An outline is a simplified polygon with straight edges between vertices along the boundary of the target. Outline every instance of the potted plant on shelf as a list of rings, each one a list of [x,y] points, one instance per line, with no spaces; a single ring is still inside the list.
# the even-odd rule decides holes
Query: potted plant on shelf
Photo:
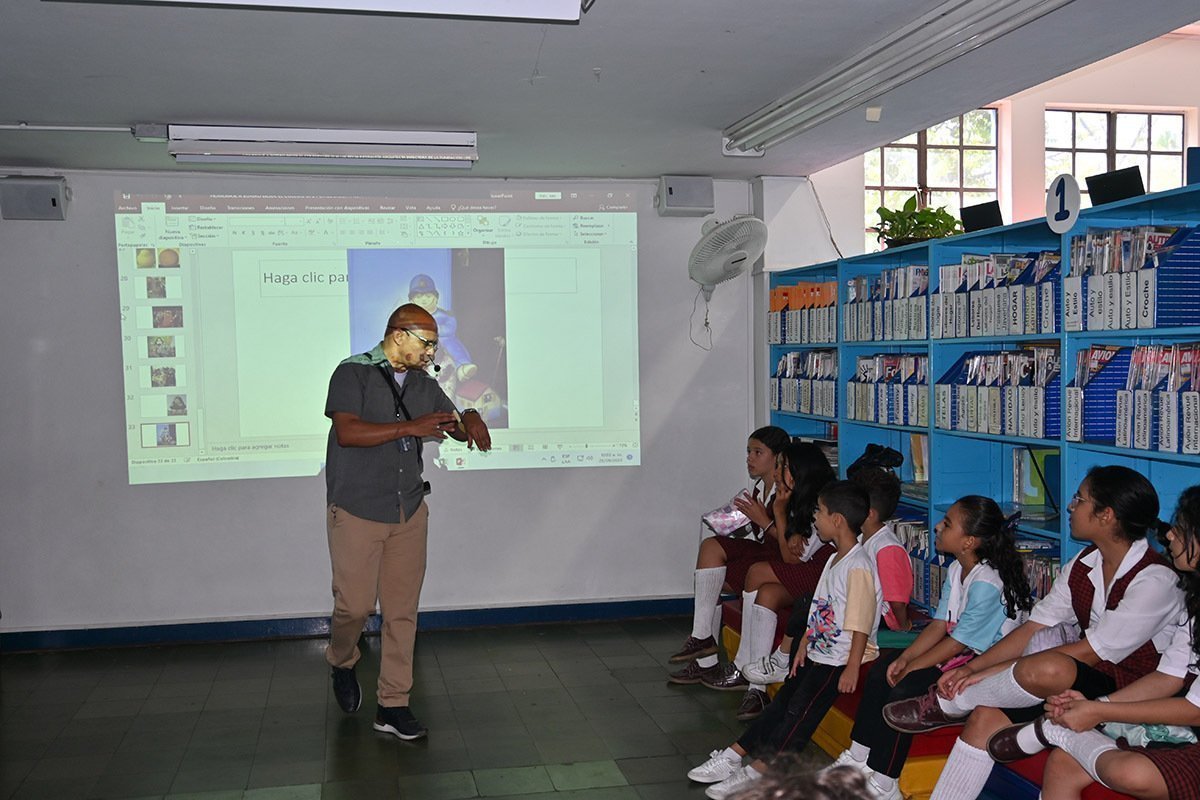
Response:
[[[913,194],[900,209],[892,210],[882,206],[877,209],[879,223],[867,230],[877,234],[878,241],[884,242],[887,247],[891,248],[926,240],[963,233],[962,224],[943,207],[933,208],[918,208],[918,196]]]

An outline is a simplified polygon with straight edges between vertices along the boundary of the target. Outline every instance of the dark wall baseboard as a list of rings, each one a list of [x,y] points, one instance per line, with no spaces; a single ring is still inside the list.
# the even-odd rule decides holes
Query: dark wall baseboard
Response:
[[[313,638],[327,636],[329,631],[329,617],[310,617],[289,619],[249,620],[119,627],[0,633],[0,650],[7,653],[33,651],[298,638]],[[587,622],[691,614],[693,598],[687,597],[663,599],[421,612],[418,617],[418,630],[431,630],[548,623]],[[379,618],[373,615],[368,621],[366,631],[374,633],[379,631]]]

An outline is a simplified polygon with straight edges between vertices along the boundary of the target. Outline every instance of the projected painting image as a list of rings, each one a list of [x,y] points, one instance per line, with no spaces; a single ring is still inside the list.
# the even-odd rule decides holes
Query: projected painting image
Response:
[[[354,250],[348,251],[348,289],[352,352],[367,352],[381,340],[388,316],[396,307],[411,302],[421,306],[433,315],[438,324],[440,345],[434,363],[441,368],[434,375],[458,408],[477,408],[491,428],[508,427],[504,256],[502,248],[442,248],[430,249]]]

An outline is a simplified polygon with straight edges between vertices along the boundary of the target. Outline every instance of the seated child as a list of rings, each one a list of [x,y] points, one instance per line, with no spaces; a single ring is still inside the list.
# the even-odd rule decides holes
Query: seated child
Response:
[[[770,652],[777,624],[776,608],[790,606],[798,596],[810,596],[826,562],[835,550],[813,534],[812,520],[818,491],[836,476],[821,448],[813,443],[792,441],[783,450],[778,460],[774,480],[775,495],[772,507],[775,524],[772,529],[783,532],[741,575],[745,582],[743,587],[741,637],[738,649],[731,663],[719,665],[715,655],[697,660],[692,666],[668,678],[673,682],[699,682],[711,689],[746,692],[738,714],[740,719],[748,719],[758,715],[768,702],[765,690],[749,685],[739,669],[750,661]],[[757,603],[764,597],[770,598],[768,607]]]
[[[713,752],[709,760],[687,773],[696,782],[711,783],[705,794],[714,800],[723,800],[762,777],[768,760],[781,753],[802,750],[839,693],[854,692],[861,664],[878,656],[875,640],[882,598],[874,577],[874,567],[857,538],[870,506],[865,489],[848,481],[834,481],[821,490],[814,520],[819,538],[836,546],[836,554],[827,561],[813,593],[804,643],[791,668],[791,675],[766,710],[732,746]],[[755,760],[742,767],[742,760],[752,754]]]
[[[1123,466],[1095,466],[1088,472],[1068,506],[1071,536],[1092,543],[1064,567],[1048,594],[1035,605],[1029,620],[970,662],[945,673],[927,696],[890,703],[884,710],[884,720],[898,731],[912,734],[965,722],[930,799],[978,798],[994,764],[986,748],[991,735],[1013,723],[1030,721],[1040,715],[1044,699],[1072,688],[1089,698],[1108,694],[1155,670],[1161,653],[1169,644],[1184,601],[1171,566],[1146,541],[1147,530],[1158,525],[1159,500],[1152,484],[1140,474]],[[1076,624],[1085,636],[1030,654],[1024,654],[1035,633],[1051,627],[1061,630]]]
[[[908,602],[912,592],[913,578],[909,553],[897,537],[888,520],[894,515],[901,495],[900,481],[892,471],[878,467],[867,467],[857,471],[851,479],[866,489],[870,498],[870,511],[862,527],[861,543],[876,567],[876,579],[882,590],[881,624],[896,632],[908,630],[912,627],[908,615]],[[748,664],[742,672],[751,684],[765,689],[766,685],[783,681],[787,675],[792,644],[790,637],[785,637],[774,652]]]
[[[1105,697],[1090,700],[1078,691],[1069,691],[1047,698],[1046,717],[1028,725],[1001,730],[990,739],[987,747],[997,761],[1012,761],[1053,745],[1043,779],[1043,798],[1077,798],[1094,780],[1111,789],[1144,800],[1198,800],[1200,796],[1200,746],[1194,739],[1200,728],[1200,684],[1195,682],[1200,656],[1200,637],[1195,637],[1194,620],[1200,609],[1200,485],[1182,492],[1165,544],[1185,592],[1187,609],[1181,616],[1169,649],[1163,654],[1156,671]],[[1136,745],[1117,735],[1147,734],[1144,725],[1158,726],[1155,737],[1165,741],[1146,741]],[[1107,733],[1096,729],[1108,723]]]
[[[747,471],[755,486],[749,499],[738,501],[737,506],[751,521],[751,535],[746,537],[715,536],[706,538],[700,544],[694,576],[695,595],[693,629],[680,650],[670,657],[671,663],[688,663],[687,668],[670,676],[671,683],[697,684],[702,674],[716,666],[718,646],[715,638],[720,626],[720,597],[722,590],[742,592],[747,570],[755,562],[769,558],[778,549],[776,528],[772,510],[777,459],[791,441],[789,434],[780,427],[768,426],[754,431],[748,439],[746,451]]]
[[[1032,608],[1032,596],[1014,540],[1016,518],[1006,520],[997,504],[989,498],[970,494],[953,503],[935,529],[935,550],[954,557],[943,586],[940,601],[932,621],[908,648],[883,650],[868,675],[851,734],[851,747],[836,758],[835,765],[850,765],[867,773],[875,797],[897,800],[901,797],[897,782],[911,746],[912,736],[893,730],[883,721],[882,708],[889,702],[922,695],[942,676],[942,669],[955,667],[991,646],[1016,625],[1015,618]]]

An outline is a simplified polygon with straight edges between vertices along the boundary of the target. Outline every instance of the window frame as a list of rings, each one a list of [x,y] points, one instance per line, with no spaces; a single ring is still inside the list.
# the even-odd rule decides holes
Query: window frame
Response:
[[[1077,175],[1077,157],[1079,153],[1105,155],[1106,172],[1116,171],[1118,155],[1129,155],[1146,157],[1146,170],[1142,177],[1147,191],[1153,191],[1152,173],[1154,156],[1174,156],[1180,159],[1179,187],[1185,184],[1187,140],[1187,114],[1183,110],[1155,108],[1091,108],[1047,105],[1043,111],[1043,172],[1047,189],[1054,176],[1046,175],[1049,153],[1066,153],[1071,155],[1071,175]],[[1135,115],[1147,117],[1147,147],[1143,150],[1117,147],[1117,123],[1120,115]],[[1083,148],[1077,146],[1077,114],[1103,114],[1106,118],[1105,149],[1087,147]],[[1154,116],[1170,116],[1180,118],[1180,150],[1154,150],[1153,121]],[[1071,148],[1053,146],[1048,143],[1049,130],[1046,124],[1047,116],[1051,113],[1070,113]],[[1078,179],[1081,194],[1085,206],[1090,205],[1090,195],[1083,179]]]
[[[878,183],[867,183],[864,169],[864,200],[867,192],[877,192],[881,206],[886,202],[882,199],[890,192],[917,193],[920,208],[929,205],[932,194],[957,194],[960,210],[966,197],[972,194],[990,194],[996,199],[1000,199],[1001,169],[1000,149],[1001,145],[1000,124],[1000,109],[996,106],[983,106],[947,119],[942,123],[957,119],[959,127],[958,141],[956,145],[929,143],[928,126],[897,141],[887,143],[872,149],[879,153]],[[887,184],[884,159],[888,148],[915,150],[917,158],[916,175],[916,186]],[[930,186],[928,173],[929,149],[954,150],[958,156],[958,177],[956,186]],[[992,152],[994,185],[990,187],[966,187],[965,182],[965,152],[979,150]],[[993,135],[993,145],[965,144],[964,139],[965,117],[972,112],[988,112],[992,115]],[[904,142],[913,136],[917,137],[915,142]],[[875,211],[864,209],[864,216]]]

